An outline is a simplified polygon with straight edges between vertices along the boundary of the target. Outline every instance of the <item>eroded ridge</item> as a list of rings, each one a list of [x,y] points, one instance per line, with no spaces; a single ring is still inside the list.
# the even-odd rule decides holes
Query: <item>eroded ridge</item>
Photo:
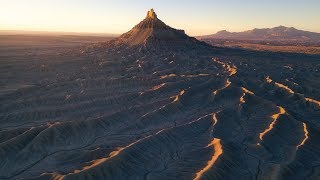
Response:
[[[273,81],[270,77],[269,75],[268,77],[266,77],[267,82],[270,83],[274,82],[275,85],[280,88],[285,89],[288,93],[293,94],[294,94],[294,91],[287,86],[283,84]]]
[[[217,95],[218,92],[223,90],[227,88],[232,84],[229,79],[230,78],[227,78],[224,86],[221,88],[214,91],[213,92],[214,95]]]
[[[247,95],[246,94],[254,95],[254,93],[243,87],[241,89],[243,90],[243,94],[240,98],[240,104],[241,104],[245,103],[245,99],[243,98]]]
[[[271,117],[273,121],[272,122],[267,129],[266,129],[262,132],[260,133],[259,137],[260,141],[262,141],[265,135],[273,129],[280,115],[282,115],[286,113],[285,109],[279,106],[278,105],[279,112],[271,116]]]
[[[161,89],[164,85],[165,87],[166,83],[162,83],[162,84],[152,87],[151,90],[155,91]]]
[[[103,158],[95,160],[89,163],[91,163],[91,164],[82,168],[81,170],[74,170],[73,174],[74,173],[79,173],[83,171],[87,170],[91,168],[93,168],[105,162],[113,157],[117,156],[120,152],[126,148],[130,147],[130,145],[124,148],[118,148],[118,150],[116,150],[110,153],[108,157],[107,158]]]
[[[303,146],[308,139],[309,138],[309,134],[306,123],[303,123],[303,127],[304,135],[305,136],[301,143],[296,147],[298,149]]]
[[[319,108],[320,106],[320,101],[313,99],[309,98],[305,98],[306,100],[306,101],[316,104]]]
[[[86,166],[79,170],[74,170],[73,172],[66,175],[56,174],[58,173],[54,174],[62,180],[69,175],[80,174],[78,173],[84,172],[90,169],[92,169],[100,165],[101,165],[114,157],[115,157],[120,154],[123,150],[127,149],[136,144],[146,139],[151,137],[151,135],[150,135],[146,137],[145,137],[134,142],[124,147],[117,148],[117,150],[111,152],[108,157],[94,160],[90,162],[90,165]],[[162,132],[162,130],[158,132],[158,133]]]
[[[293,95],[291,94],[295,94],[295,93],[292,89],[285,85],[274,81],[270,78],[270,77],[269,75],[266,79],[267,82],[270,83],[274,82],[275,85],[279,88],[281,88],[285,90],[290,94]],[[319,107],[320,107],[320,101],[307,97],[305,97],[305,99],[306,101],[314,104]]]
[[[183,90],[181,91],[180,92],[178,95],[176,95],[174,100],[172,101],[175,102],[179,101],[179,98],[186,92]]]
[[[237,73],[237,69],[236,66],[231,66],[228,64],[218,60],[217,58],[213,58],[213,61],[221,65],[222,65],[223,69],[224,67],[228,73],[228,76],[232,76],[236,74]]]
[[[196,178],[195,176],[194,180],[199,180],[202,176],[204,174],[214,165],[216,161],[223,152],[222,148],[221,141],[220,139],[214,138],[212,141],[207,147],[212,147],[214,152],[212,158],[208,161],[206,166],[198,172],[196,174]]]
[[[208,161],[206,166],[198,172],[196,174],[195,180],[199,180],[203,175],[204,174],[215,164],[216,160],[220,157],[223,152],[221,141],[220,139],[216,138],[215,138],[205,147],[208,148],[212,148],[213,150],[213,154],[210,160]],[[212,128],[213,127],[217,124],[218,120],[217,117],[217,113],[214,113],[212,116],[213,124]]]
[[[275,82],[276,86],[277,86],[284,89],[290,93],[290,94],[294,94],[294,91],[289,88],[289,87],[284,85],[280,83]]]

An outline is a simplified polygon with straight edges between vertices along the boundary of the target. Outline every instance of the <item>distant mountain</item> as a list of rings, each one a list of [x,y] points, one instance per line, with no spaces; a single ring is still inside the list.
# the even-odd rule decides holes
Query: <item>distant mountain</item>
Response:
[[[304,41],[319,42],[320,40],[320,33],[311,32],[307,31],[299,30],[295,28],[291,27],[280,26],[272,28],[257,29],[257,28],[252,30],[241,32],[229,32],[225,30],[217,32],[216,34],[198,37],[200,39],[222,39],[243,40],[270,40],[270,41],[274,40],[278,40],[283,41],[281,40],[298,41]]]

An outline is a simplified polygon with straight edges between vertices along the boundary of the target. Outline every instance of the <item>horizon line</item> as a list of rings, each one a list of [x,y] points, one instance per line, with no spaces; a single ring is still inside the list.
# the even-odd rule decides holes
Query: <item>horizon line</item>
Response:
[[[111,37],[109,36],[116,37],[126,32],[120,33],[100,32],[95,32],[75,31],[66,31],[46,30],[31,30],[13,29],[0,29],[0,35],[42,35],[40,34],[47,35],[79,35],[98,36],[102,36]],[[273,28],[280,27],[294,28],[298,30],[316,33],[320,33],[320,32],[308,30],[297,28],[293,26],[292,27],[280,25],[272,27],[253,28],[242,31],[231,31],[226,29],[222,29],[214,33],[201,35],[188,35],[193,37],[202,36],[212,35],[221,31],[227,31],[232,33],[236,33],[248,31],[255,29],[269,29]]]

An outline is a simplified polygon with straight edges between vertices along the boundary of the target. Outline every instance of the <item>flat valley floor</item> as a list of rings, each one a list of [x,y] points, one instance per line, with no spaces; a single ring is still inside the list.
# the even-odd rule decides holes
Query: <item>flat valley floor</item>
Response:
[[[74,37],[12,37],[0,42],[0,179],[291,179],[320,179],[320,55],[260,52],[211,47],[206,49],[125,49],[119,49],[102,46],[96,47],[88,43],[105,40],[99,39],[92,40],[86,38],[78,39]]]

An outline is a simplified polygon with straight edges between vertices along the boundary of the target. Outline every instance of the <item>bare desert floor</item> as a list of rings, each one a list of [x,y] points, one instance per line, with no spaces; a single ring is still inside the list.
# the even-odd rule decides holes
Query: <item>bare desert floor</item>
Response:
[[[103,43],[91,44],[108,39],[94,37],[2,36],[0,43],[0,179],[204,179],[320,179],[320,55],[264,52],[223,48],[207,46],[203,48],[192,46],[181,48],[116,48]]]
[[[287,42],[267,41],[256,41],[234,40],[212,39],[204,39],[204,41],[214,46],[242,49],[260,51],[278,52],[291,53],[312,54],[320,54],[320,47],[319,43],[312,44],[304,43]]]

